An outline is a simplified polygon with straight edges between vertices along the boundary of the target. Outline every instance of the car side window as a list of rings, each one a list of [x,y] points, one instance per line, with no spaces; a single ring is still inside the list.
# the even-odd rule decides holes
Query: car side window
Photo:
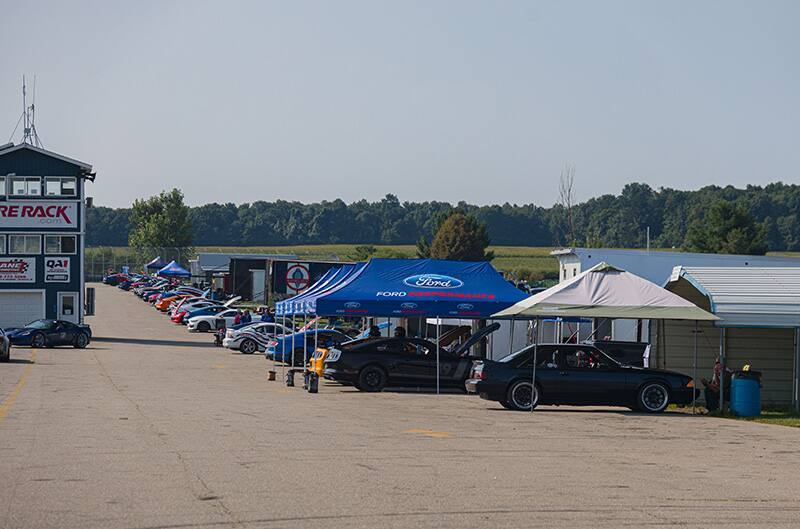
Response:
[[[559,366],[559,350],[553,347],[539,347],[536,354],[537,369],[557,369]],[[521,368],[532,368],[533,366],[534,349],[531,347],[528,354],[523,362],[518,366]]]
[[[564,355],[565,365],[568,369],[606,369],[612,367],[604,357],[591,348],[575,348],[570,350]]]
[[[383,342],[376,345],[376,350],[380,352],[400,353],[404,351],[403,343],[398,340],[387,340]]]

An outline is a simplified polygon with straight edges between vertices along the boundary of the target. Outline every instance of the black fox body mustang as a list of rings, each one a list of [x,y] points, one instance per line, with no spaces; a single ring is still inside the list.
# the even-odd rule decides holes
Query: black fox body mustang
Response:
[[[404,338],[379,338],[342,345],[329,351],[324,364],[323,376],[328,379],[355,386],[362,391],[379,391],[388,386],[436,387],[437,379],[437,357],[436,344],[421,338],[402,337]],[[462,344],[451,349],[440,347],[438,364],[439,384],[443,387],[463,388],[476,356],[470,356],[469,352],[471,347],[497,329],[499,325],[495,323],[478,331]]]
[[[651,413],[663,412],[669,404],[690,404],[695,390],[692,378],[673,371],[626,366],[620,364],[595,347],[587,344],[547,344],[538,346],[535,391],[532,385],[534,346],[528,347],[499,361],[483,360],[475,361],[470,378],[464,383],[468,392],[477,393],[484,399],[497,401],[509,409],[530,410],[540,404],[602,405],[623,406]]]

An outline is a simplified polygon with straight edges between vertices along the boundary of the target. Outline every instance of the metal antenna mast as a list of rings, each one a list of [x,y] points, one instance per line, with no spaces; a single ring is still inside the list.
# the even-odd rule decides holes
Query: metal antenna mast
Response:
[[[25,76],[23,74],[23,83],[22,87],[23,99],[23,111],[9,140],[10,142],[22,121],[23,125],[23,132],[22,143],[27,143],[43,149],[43,145],[38,135],[35,124],[35,104],[36,82],[36,76],[34,76],[32,102],[30,106],[27,105],[27,89]]]

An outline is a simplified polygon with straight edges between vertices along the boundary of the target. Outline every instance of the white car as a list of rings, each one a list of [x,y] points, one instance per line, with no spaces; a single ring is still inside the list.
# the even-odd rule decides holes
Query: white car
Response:
[[[220,319],[225,320],[226,327],[229,327],[233,325],[236,317],[241,312],[237,309],[228,309],[212,315],[197,316],[193,317],[188,320],[187,329],[191,332],[207,332],[216,328],[216,321]]]
[[[260,342],[265,342],[278,334],[291,334],[293,331],[289,328],[277,323],[267,322],[255,322],[238,329],[227,329],[225,337],[222,342],[223,346],[233,350],[238,350],[245,354],[252,354],[261,349],[259,346]]]

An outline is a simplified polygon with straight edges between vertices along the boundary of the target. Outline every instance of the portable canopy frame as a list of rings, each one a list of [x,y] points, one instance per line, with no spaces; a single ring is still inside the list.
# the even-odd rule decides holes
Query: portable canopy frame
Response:
[[[160,255],[145,265],[146,270],[159,270],[163,268],[166,264],[163,260]]]
[[[641,277],[603,262],[576,276],[553,287],[521,301],[506,309],[496,313],[494,317],[537,319],[537,328],[534,334],[533,382],[535,379],[538,347],[538,319],[546,316],[641,319],[687,320],[695,321],[695,328],[698,321],[716,321],[720,318],[698,307],[689,301]],[[697,380],[697,345],[695,340],[693,363],[694,367],[693,379]],[[535,394],[532,388],[532,403]]]
[[[439,373],[440,351],[439,341],[440,331],[440,318],[486,319],[492,314],[524,299],[526,295],[509,283],[487,262],[471,262],[425,259],[371,259],[368,263],[351,276],[343,285],[313,299],[313,309],[316,314],[328,316],[437,318],[437,394],[440,389]]]
[[[191,273],[180,266],[177,262],[173,260],[168,264],[159,270],[158,270],[157,274],[161,276],[168,277],[178,277],[187,278],[191,277]]]
[[[339,268],[329,270],[323,277],[303,293],[283,301],[276,305],[276,316],[281,316],[284,327],[286,316],[292,316],[292,327],[294,330],[294,317],[299,314],[303,315],[304,328],[306,325],[306,315],[315,314],[315,302],[318,297],[335,291],[349,283],[353,278],[357,276],[364,267],[366,263],[358,263],[354,264],[346,264]],[[315,338],[314,349],[316,350],[318,343],[318,328],[319,318],[313,320],[315,330],[314,334]],[[295,338],[296,330],[292,334],[292,355],[291,362],[294,369]],[[285,340],[281,340],[282,358],[285,359]],[[303,363],[305,366],[307,351],[304,345],[303,350]],[[284,369],[281,376],[286,375]],[[273,360],[273,372],[275,369]]]

